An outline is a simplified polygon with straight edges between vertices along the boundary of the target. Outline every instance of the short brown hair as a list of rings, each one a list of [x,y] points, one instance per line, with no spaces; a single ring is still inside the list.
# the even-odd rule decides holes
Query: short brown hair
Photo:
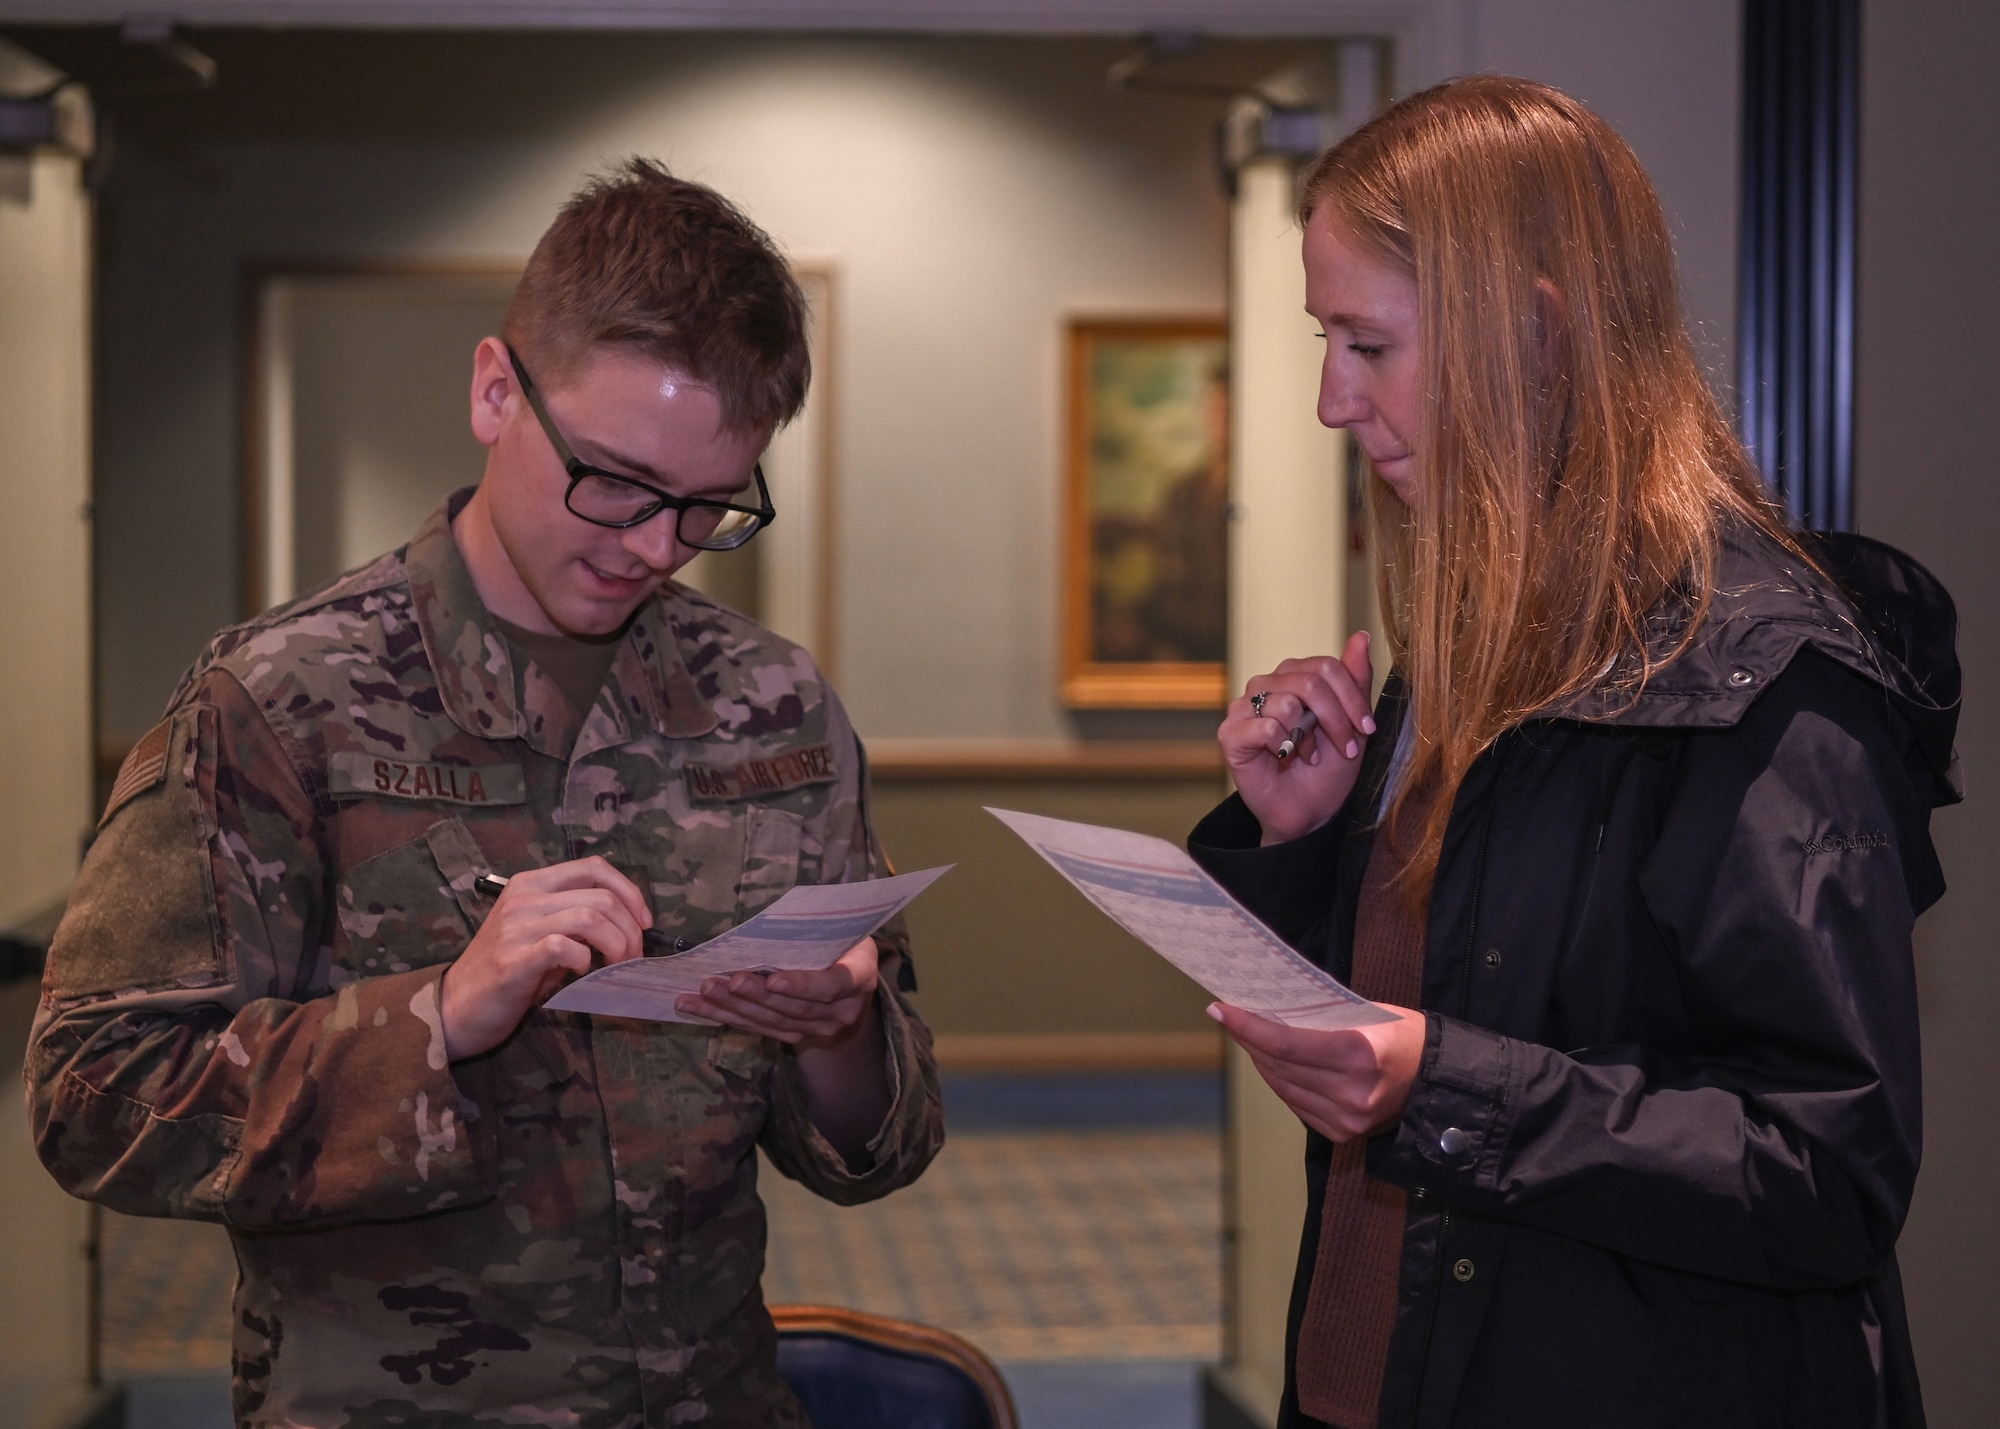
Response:
[[[573,377],[595,344],[632,347],[672,366],[719,393],[725,425],[734,431],[787,422],[802,408],[810,378],[803,293],[774,244],[742,211],[710,187],[675,177],[658,161],[634,156],[612,172],[594,178],[568,200],[534,250],[503,319],[502,336],[545,385]]]

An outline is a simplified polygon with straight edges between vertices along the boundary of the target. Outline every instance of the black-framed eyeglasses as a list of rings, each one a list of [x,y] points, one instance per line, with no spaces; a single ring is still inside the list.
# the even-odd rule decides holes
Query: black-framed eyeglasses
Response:
[[[675,510],[678,540],[689,548],[718,551],[739,548],[776,518],[760,463],[753,467],[752,477],[758,503],[755,507],[706,499],[675,496],[627,476],[594,467],[578,458],[555,426],[531,377],[510,347],[509,359],[530,407],[570,478],[564,504],[574,515],[593,524],[616,529],[635,527],[667,509]]]

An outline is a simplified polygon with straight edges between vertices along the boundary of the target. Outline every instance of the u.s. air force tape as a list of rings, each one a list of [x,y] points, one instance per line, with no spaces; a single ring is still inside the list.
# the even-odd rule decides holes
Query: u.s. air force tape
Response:
[[[526,803],[524,776],[519,764],[459,765],[395,759],[359,751],[342,751],[329,756],[330,791],[336,796],[384,797],[447,802],[473,806],[518,805]]]
[[[698,804],[717,804],[777,794],[810,785],[834,782],[837,776],[830,744],[822,744],[786,751],[768,758],[755,758],[724,766],[691,763],[683,767],[683,778],[691,802]]]

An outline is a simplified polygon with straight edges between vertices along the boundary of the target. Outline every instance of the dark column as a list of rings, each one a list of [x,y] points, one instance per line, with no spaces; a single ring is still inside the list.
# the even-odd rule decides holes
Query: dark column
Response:
[[[1768,479],[1801,525],[1823,529],[1852,529],[1856,173],[1859,29],[1857,0],[1746,0],[1742,244],[1738,361],[1743,437]]]

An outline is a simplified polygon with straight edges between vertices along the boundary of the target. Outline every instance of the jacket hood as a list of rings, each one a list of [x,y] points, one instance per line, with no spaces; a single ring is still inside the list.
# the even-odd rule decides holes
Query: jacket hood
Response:
[[[1955,605],[1941,583],[1917,561],[1884,543],[1849,533],[1812,533],[1801,538],[1823,569],[1818,571],[1760,534],[1738,530],[1728,537],[1718,562],[1716,589],[1705,619],[1686,649],[1654,673],[1636,698],[1614,680],[1560,707],[1559,717],[1652,728],[1717,729],[1733,726],[1803,649],[1814,649],[1881,687],[1910,726],[1936,805],[1962,798],[1953,741],[1960,703]],[[1684,612],[1660,611],[1655,646],[1663,657],[1671,651],[1686,623]]]

